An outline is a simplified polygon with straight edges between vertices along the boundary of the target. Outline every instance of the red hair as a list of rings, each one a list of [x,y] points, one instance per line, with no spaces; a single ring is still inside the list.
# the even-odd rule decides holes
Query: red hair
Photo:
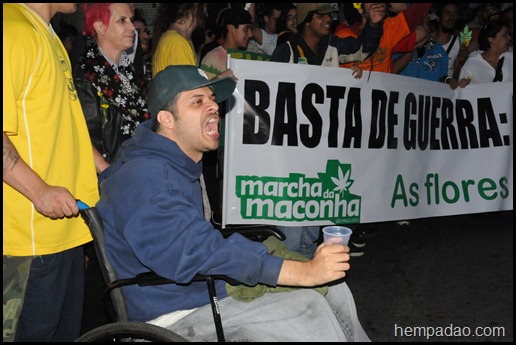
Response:
[[[83,35],[87,35],[96,38],[97,34],[94,28],[94,23],[100,20],[104,25],[109,26],[109,23],[111,15],[110,7],[113,3],[82,3],[81,8],[83,14],[84,24]]]

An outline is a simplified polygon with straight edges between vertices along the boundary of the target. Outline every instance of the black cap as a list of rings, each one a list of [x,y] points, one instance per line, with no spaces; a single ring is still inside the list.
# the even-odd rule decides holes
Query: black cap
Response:
[[[500,3],[482,3],[481,2],[480,7],[482,10],[487,8],[490,7],[494,7],[499,8]]]
[[[220,11],[216,22],[217,26],[222,29],[225,29],[227,25],[234,25],[235,27],[242,24],[245,25],[249,24],[253,26],[253,20],[251,14],[247,10],[240,8],[234,8],[228,7]]]

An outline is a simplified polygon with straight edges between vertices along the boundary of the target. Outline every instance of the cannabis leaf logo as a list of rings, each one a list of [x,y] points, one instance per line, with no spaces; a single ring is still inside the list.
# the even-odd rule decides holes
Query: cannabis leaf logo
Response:
[[[333,190],[334,191],[338,191],[342,194],[344,194],[344,192],[348,192],[349,187],[353,184],[354,180],[350,179],[351,169],[348,170],[344,176],[344,174],[341,167],[339,167],[338,171],[339,177],[338,179],[334,177],[331,177],[331,178],[333,182],[336,186]]]
[[[470,29],[467,25],[466,25],[463,30],[463,31],[460,32],[460,42],[464,44],[467,48],[469,46],[470,40],[471,42],[473,32]]]

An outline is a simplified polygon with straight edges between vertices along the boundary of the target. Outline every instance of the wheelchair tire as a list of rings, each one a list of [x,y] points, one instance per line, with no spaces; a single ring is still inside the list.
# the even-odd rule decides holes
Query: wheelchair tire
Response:
[[[79,337],[75,342],[139,342],[143,341],[152,342],[189,342],[185,338],[165,328],[143,322],[131,321],[125,322],[116,322],[104,325],[91,330]]]

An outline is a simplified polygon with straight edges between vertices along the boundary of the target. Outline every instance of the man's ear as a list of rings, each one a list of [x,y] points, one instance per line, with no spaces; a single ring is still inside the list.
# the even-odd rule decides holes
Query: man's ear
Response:
[[[175,126],[175,119],[173,115],[170,111],[164,110],[160,110],[156,118],[162,127],[169,129],[173,129]]]

